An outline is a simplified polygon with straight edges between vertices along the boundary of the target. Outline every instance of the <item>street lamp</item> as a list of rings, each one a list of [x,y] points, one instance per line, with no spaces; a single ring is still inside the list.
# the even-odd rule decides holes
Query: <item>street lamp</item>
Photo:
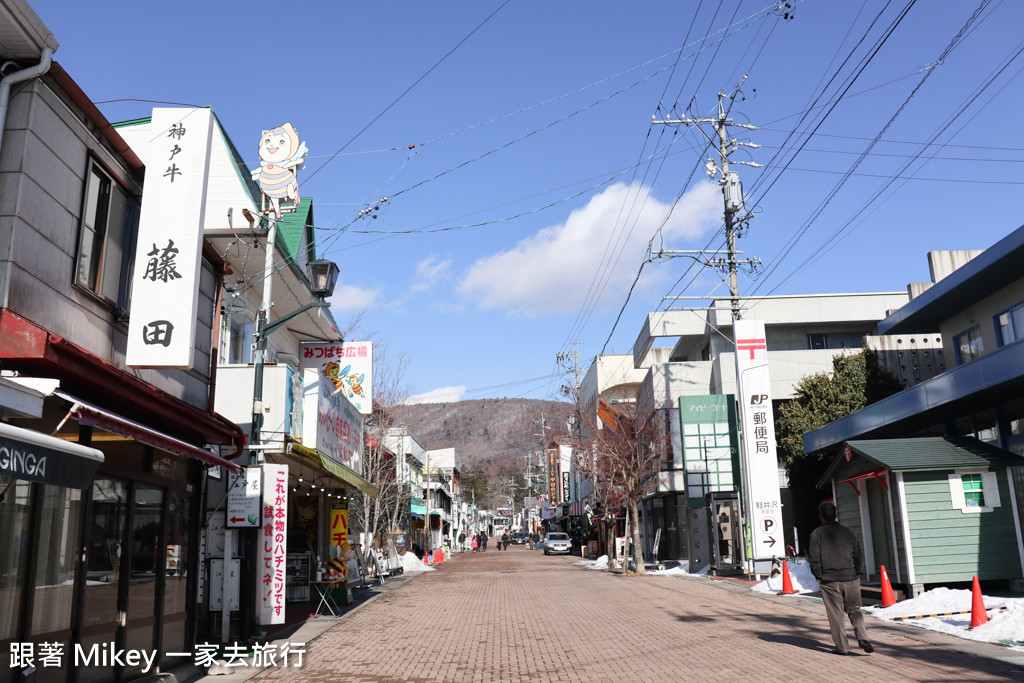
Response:
[[[313,308],[324,308],[330,306],[326,299],[332,295],[339,273],[338,265],[325,259],[317,259],[307,262],[307,275],[314,301],[270,323],[267,318],[272,301],[271,290],[271,277],[274,271],[275,242],[277,222],[271,218],[267,237],[262,304],[257,313],[256,328],[254,334],[254,384],[249,445],[250,451],[249,465],[259,465],[263,458],[261,445],[261,429],[263,421],[263,408],[262,404],[265,355],[269,336],[278,329],[299,315]],[[240,627],[242,638],[247,641],[250,633],[251,610],[248,598],[253,597],[255,586],[255,551],[256,535],[253,529],[244,536],[246,552],[242,584],[244,598],[240,602]],[[227,627],[223,628],[225,641],[227,637]]]
[[[320,300],[330,297],[333,293],[340,271],[337,265],[332,261],[325,259],[316,259],[308,262],[307,269],[312,294]]]

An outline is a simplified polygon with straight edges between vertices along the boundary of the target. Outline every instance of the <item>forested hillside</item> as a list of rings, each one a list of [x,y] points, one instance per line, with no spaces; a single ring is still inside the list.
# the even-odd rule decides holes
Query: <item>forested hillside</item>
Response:
[[[544,401],[516,398],[469,400],[451,403],[416,404],[399,406],[397,410],[398,422],[405,424],[423,447],[429,449],[455,447],[462,456],[464,466],[478,468],[492,474],[503,468],[522,468],[524,454],[538,448],[542,438],[542,418],[546,426],[546,442],[567,435],[567,419],[573,411],[572,404],[555,401]]]

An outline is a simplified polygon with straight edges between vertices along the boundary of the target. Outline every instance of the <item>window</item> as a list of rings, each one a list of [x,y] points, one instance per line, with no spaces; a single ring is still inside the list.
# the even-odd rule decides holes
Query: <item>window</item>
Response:
[[[996,316],[996,325],[1000,346],[1008,344],[1024,337],[1024,302],[1021,302],[1000,314]]]
[[[87,171],[81,223],[75,283],[117,306],[119,315],[127,318],[130,269],[133,259],[139,206],[134,197],[97,163],[92,160]]]
[[[827,336],[823,333],[813,333],[807,335],[809,349],[823,349],[827,348]]]
[[[981,335],[980,327],[976,325],[964,332],[955,336],[953,340],[957,364],[958,366],[983,355],[983,343]]]
[[[222,320],[220,362],[224,364],[247,364],[252,362],[252,351],[254,327],[254,322],[246,312],[238,313],[224,313]]]
[[[982,471],[962,471],[948,475],[952,503],[953,507],[964,513],[975,513],[990,512],[1001,505],[998,487],[998,480],[996,472]]]

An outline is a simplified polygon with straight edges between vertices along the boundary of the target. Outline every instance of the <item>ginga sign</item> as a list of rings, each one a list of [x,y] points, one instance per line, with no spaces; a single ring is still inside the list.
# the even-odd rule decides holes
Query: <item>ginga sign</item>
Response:
[[[102,453],[96,449],[68,442],[33,431],[0,423],[0,475],[22,480],[76,488],[83,488],[89,486],[103,457]]]

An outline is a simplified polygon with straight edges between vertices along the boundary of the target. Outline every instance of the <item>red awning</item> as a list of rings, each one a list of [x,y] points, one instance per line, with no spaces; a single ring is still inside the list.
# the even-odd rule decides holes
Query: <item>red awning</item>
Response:
[[[230,471],[240,469],[238,465],[211,452],[106,410],[56,389],[53,394],[72,403],[71,411],[80,424],[97,426],[107,431],[129,437],[163,450],[199,460],[209,465],[218,465],[226,468]]]
[[[165,392],[134,375],[7,309],[0,309],[0,367],[20,371],[31,376],[60,379],[61,388],[76,395],[88,397],[101,396],[105,407],[166,432],[171,432],[194,443],[233,444],[234,450],[229,459],[241,455],[248,438],[241,428],[215,412],[200,409]]]

